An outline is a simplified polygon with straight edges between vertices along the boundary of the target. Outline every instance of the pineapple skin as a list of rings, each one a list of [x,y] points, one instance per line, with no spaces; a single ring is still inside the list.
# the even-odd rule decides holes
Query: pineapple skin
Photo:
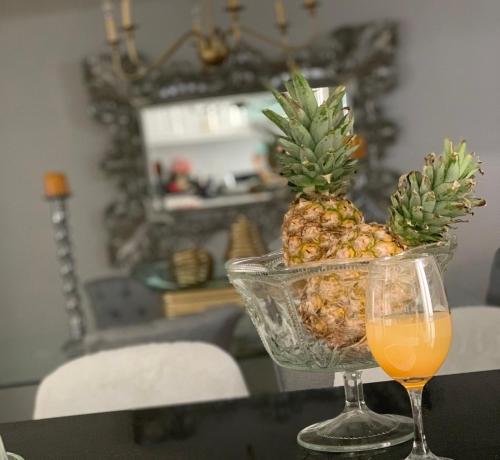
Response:
[[[365,293],[366,284],[365,277],[360,271],[348,271],[342,273],[313,277],[309,279],[304,290],[299,308],[299,312],[306,329],[316,338],[324,340],[330,349],[342,349],[357,344],[365,338]]]
[[[346,199],[341,199],[329,194],[324,194],[311,198],[300,197],[291,204],[284,217],[281,234],[282,238],[284,259],[286,264],[290,266],[317,261],[333,257],[332,253],[336,248],[340,237],[363,222],[363,215],[352,202]]]
[[[341,349],[363,343],[367,351],[365,339],[365,305],[366,273],[357,269],[321,276],[311,277],[307,282],[301,298],[299,310],[302,320],[308,331],[316,338],[325,340],[326,344],[332,349]],[[402,252],[406,249],[391,232],[387,226],[375,223],[367,224],[362,223],[349,228],[344,227],[338,235],[331,239],[331,245],[327,253],[327,259],[334,259],[341,260],[359,258],[366,259],[393,256]]]
[[[302,197],[297,199],[289,208],[284,218],[282,229],[283,255],[286,265],[291,266],[323,260],[348,259],[360,258],[367,259],[392,256],[403,252],[405,248],[391,232],[387,226],[375,223],[367,224],[363,222],[363,213],[349,200],[328,195],[318,195],[313,199]],[[330,349],[341,349],[365,342],[365,302],[366,274],[353,270],[345,272],[310,278],[304,288],[299,307],[299,313],[306,328],[315,338],[324,340]]]

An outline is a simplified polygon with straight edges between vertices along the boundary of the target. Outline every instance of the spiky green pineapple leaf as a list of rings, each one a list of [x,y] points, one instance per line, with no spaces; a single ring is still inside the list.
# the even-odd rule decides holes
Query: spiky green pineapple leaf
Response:
[[[406,245],[415,246],[442,240],[452,225],[463,221],[462,217],[472,213],[473,208],[486,205],[484,199],[474,196],[475,183],[475,173],[481,172],[479,160],[475,158],[473,154],[467,152],[467,147],[465,141],[461,142],[456,149],[450,139],[445,139],[443,152],[439,157],[434,154],[427,155],[422,172],[414,171],[401,177],[397,189],[391,198],[391,203],[389,227]]]
[[[297,72],[292,75],[292,81],[294,88],[296,96],[296,101],[304,110],[307,114],[310,120],[314,119],[318,106],[316,99],[312,90],[309,84],[305,78],[301,73]]]
[[[289,120],[286,118],[269,109],[264,109],[262,112],[265,116],[279,128],[283,133],[289,137],[290,137],[290,129]]]
[[[352,134],[353,126],[353,114],[343,106],[346,89],[342,86],[333,89],[328,99],[318,106],[315,96],[306,79],[300,73],[295,73],[290,81],[285,84],[288,94],[282,94],[272,89],[273,95],[285,112],[286,118],[268,109],[262,112],[286,135],[277,141],[286,151],[278,155],[282,169],[282,174],[287,177],[290,187],[299,194],[307,194],[327,193],[341,195],[345,192],[355,171],[356,160],[351,157],[358,147]]]
[[[297,93],[294,86],[293,81],[289,80],[290,81],[285,82],[285,87],[288,93],[293,100],[297,100],[298,98]]]
[[[275,98],[282,108],[289,119],[297,119],[300,123],[306,127],[310,127],[311,121],[305,111],[292,99],[288,96],[281,93],[273,89],[272,88],[272,93]]]

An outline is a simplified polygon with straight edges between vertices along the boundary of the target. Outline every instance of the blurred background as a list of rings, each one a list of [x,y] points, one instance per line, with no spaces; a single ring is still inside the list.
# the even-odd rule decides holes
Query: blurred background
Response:
[[[213,306],[237,306],[238,299],[224,281],[224,261],[230,256],[257,254],[279,248],[279,226],[289,198],[275,164],[275,133],[258,113],[273,102],[260,84],[261,76],[277,86],[288,71],[280,46],[284,23],[291,44],[310,44],[297,52],[297,60],[317,86],[345,82],[364,141],[358,152],[362,167],[352,194],[373,219],[383,219],[386,200],[400,173],[421,168],[424,154],[441,150],[443,138],[464,139],[483,160],[485,175],[478,180],[478,191],[489,203],[457,230],[459,246],[446,278],[451,306],[485,305],[494,255],[500,244],[500,153],[498,59],[500,4],[496,1],[328,0],[317,6],[313,40],[308,9],[316,2],[284,1],[284,12],[267,0],[242,1],[241,23],[272,39],[270,44],[243,30],[241,50],[222,57],[208,46],[203,53],[189,40],[163,66],[131,83],[117,77],[112,71],[101,2],[94,0],[2,0],[0,7],[0,84],[3,106],[0,116],[1,167],[0,348],[0,384],[7,388],[29,387],[31,396],[41,378],[71,356],[121,345],[173,338],[170,325],[164,323],[216,311]],[[150,63],[191,27],[210,28],[210,21],[224,28],[230,23],[226,7],[240,3],[213,0],[213,11],[200,1],[137,0],[132,4],[137,50]],[[205,316],[194,324],[175,325],[175,331],[207,328],[219,339],[234,326],[227,348],[249,369],[270,369],[270,363],[250,325],[220,312],[217,318]],[[54,237],[62,210],[54,204],[60,199],[65,202],[75,265],[68,263],[64,240],[56,245]],[[24,406],[4,407],[5,418],[24,418],[32,401],[28,395]],[[260,382],[254,391],[266,391],[273,385]],[[134,64],[125,58],[124,71],[134,71]],[[115,4],[116,24],[120,24],[120,3]],[[81,293],[76,310],[71,294]],[[131,307],[125,312],[118,311],[126,301]],[[70,271],[60,276],[60,265]],[[108,40],[114,38],[108,22]]]

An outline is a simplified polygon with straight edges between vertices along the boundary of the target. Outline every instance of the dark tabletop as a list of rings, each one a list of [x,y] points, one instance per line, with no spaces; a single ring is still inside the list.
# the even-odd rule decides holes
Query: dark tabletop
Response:
[[[299,459],[316,460],[341,458],[360,459],[402,459],[411,449],[410,443],[379,451],[346,455],[321,454],[308,451],[298,446],[295,439],[298,431],[307,425],[337,415],[343,407],[343,388],[274,394],[245,399],[143,410],[127,411],[4,424],[0,425],[0,432],[9,450],[24,455],[26,460],[132,459],[219,460],[294,460]],[[467,459],[479,460],[500,459],[500,370],[486,372],[437,377],[428,384],[424,393],[424,421],[429,445],[436,454],[445,455],[456,460]],[[365,394],[368,405],[376,411],[410,415],[409,402],[403,388],[393,381],[365,385]]]

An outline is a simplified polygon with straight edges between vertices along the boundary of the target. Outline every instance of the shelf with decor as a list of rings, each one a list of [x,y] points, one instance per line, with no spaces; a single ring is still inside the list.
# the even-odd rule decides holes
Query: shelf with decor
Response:
[[[185,146],[210,143],[234,142],[238,142],[242,140],[252,139],[256,138],[257,134],[255,131],[247,128],[235,128],[231,129],[211,132],[197,132],[187,137],[185,133],[176,135],[174,134],[158,139],[150,143],[150,146],[156,148],[160,147]]]
[[[163,197],[156,197],[151,199],[148,209],[148,216],[152,222],[165,220],[162,217],[165,213],[176,212],[222,208],[229,208],[262,203],[266,203],[278,200],[281,201],[287,198],[288,194],[287,190],[283,188],[278,189],[251,193],[244,193],[229,195],[222,195],[214,197],[204,197],[193,195],[174,194]]]

